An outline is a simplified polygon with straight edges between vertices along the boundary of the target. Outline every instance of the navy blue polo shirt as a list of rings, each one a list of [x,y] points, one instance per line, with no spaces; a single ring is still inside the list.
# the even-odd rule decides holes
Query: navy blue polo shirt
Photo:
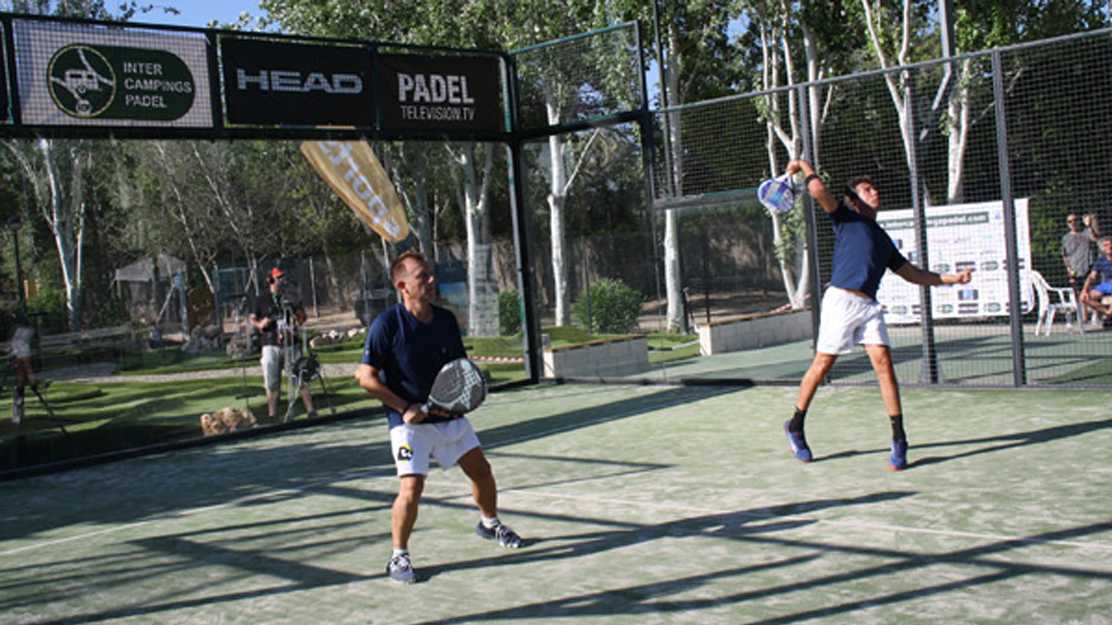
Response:
[[[830,284],[836,287],[864,292],[874,299],[885,269],[897,270],[908,262],[898,250],[887,233],[872,219],[866,219],[849,207],[843,198],[834,212],[829,214],[835,234],[832,275]]]
[[[400,303],[387,309],[374,320],[366,337],[362,362],[383,372],[383,382],[391,391],[410,404],[426,402],[437,373],[447,362],[466,356],[458,323],[454,315],[446,309],[432,305],[433,317],[428,323],[420,321]],[[403,424],[401,415],[391,408],[386,408],[390,428]],[[425,423],[447,420],[447,418],[430,417]]]

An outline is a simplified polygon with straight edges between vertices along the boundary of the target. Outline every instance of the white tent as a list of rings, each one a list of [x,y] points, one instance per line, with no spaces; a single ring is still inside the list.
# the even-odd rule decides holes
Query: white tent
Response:
[[[131,308],[133,317],[146,318],[149,322],[153,319],[156,324],[161,322],[169,309],[177,314],[171,314],[171,319],[182,323],[183,332],[187,332],[188,322],[185,281],[187,266],[184,260],[165,254],[159,254],[156,258],[146,257],[116,270],[113,279],[118,289],[126,283],[132,304]],[[160,290],[160,285],[167,285],[165,298],[156,314],[153,306]],[[177,307],[168,307],[176,293],[178,303]]]
[[[134,282],[151,284],[155,283],[155,259],[148,257],[142,258],[131,264],[116,270],[114,276],[114,282]],[[168,281],[174,274],[186,272],[186,263],[182,260],[166,254],[158,254],[157,262],[159,281]]]

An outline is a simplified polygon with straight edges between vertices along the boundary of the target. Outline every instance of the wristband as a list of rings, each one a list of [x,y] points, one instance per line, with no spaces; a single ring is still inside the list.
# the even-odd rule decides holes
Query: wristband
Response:
[[[815,173],[813,173],[807,176],[806,176],[803,182],[804,187],[806,188],[812,180],[821,180],[819,176]]]

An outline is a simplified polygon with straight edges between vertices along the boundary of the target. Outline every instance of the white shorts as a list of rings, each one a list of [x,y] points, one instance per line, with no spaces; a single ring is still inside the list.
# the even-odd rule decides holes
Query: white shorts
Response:
[[[890,342],[884,318],[882,306],[877,302],[837,287],[828,287],[822,301],[819,335],[816,347],[817,353],[830,354],[849,354],[857,344],[890,346]]]
[[[434,457],[443,470],[454,466],[461,457],[470,450],[480,446],[480,442],[472,425],[465,416],[450,421],[428,424],[403,424],[390,429],[391,446],[398,476],[417,474],[428,475],[430,465],[430,457]]]
[[[265,388],[269,391],[274,392],[279,391],[281,387],[283,375],[284,357],[284,348],[273,345],[266,345],[262,347],[260,364],[262,370]],[[295,361],[300,355],[300,349],[294,349],[294,355]]]

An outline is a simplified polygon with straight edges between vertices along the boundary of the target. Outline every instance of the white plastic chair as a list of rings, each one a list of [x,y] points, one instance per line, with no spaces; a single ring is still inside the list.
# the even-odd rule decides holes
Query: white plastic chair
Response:
[[[1058,312],[1062,312],[1067,329],[1072,329],[1071,316],[1077,321],[1077,329],[1078,333],[1084,333],[1084,313],[1073,289],[1069,287],[1051,287],[1038,271],[1030,271],[1029,276],[1037,293],[1039,301],[1039,308],[1038,317],[1035,329],[1035,336],[1039,335],[1041,330],[1045,330],[1047,337],[1051,332],[1051,327]]]

